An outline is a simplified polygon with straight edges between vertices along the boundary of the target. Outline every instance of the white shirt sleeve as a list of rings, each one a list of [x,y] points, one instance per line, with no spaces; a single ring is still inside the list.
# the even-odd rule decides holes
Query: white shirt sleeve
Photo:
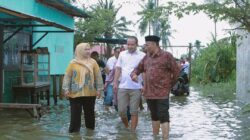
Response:
[[[110,71],[112,68],[111,64],[112,66],[111,62],[112,64],[112,58],[113,57],[109,58],[107,62],[106,66]]]
[[[116,67],[121,67],[122,65],[122,60],[123,52],[121,52],[118,58],[116,65]]]

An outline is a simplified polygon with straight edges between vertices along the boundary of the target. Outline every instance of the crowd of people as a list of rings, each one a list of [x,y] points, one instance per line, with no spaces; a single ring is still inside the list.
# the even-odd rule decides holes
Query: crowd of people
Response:
[[[169,96],[171,88],[173,87],[179,75],[180,68],[171,53],[162,50],[159,46],[160,37],[150,35],[145,37],[145,43],[143,51],[138,50],[138,39],[134,36],[129,36],[127,39],[126,49],[119,47],[115,47],[113,50],[114,55],[108,59],[106,64],[100,58],[98,52],[91,52],[91,48],[89,43],[81,43],[76,46],[75,52],[75,56],[71,61],[65,73],[63,84],[64,96],[69,99],[70,105],[70,112],[71,116],[69,130],[70,133],[76,132],[80,132],[82,109],[84,112],[84,116],[86,128],[94,130],[95,126],[95,110],[94,112],[96,98],[101,98],[101,92],[104,92],[103,104],[108,107],[114,107],[118,113],[125,128],[129,129],[133,132],[135,132],[138,124],[138,111],[143,109],[142,102],[142,98],[145,99],[151,115],[153,135],[158,135],[161,127],[163,138],[168,139],[169,135]]]

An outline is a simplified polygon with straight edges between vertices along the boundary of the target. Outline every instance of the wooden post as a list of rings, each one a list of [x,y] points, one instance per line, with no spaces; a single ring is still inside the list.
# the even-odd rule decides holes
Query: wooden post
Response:
[[[47,102],[48,107],[50,104],[50,89],[49,89],[45,91]]]
[[[189,60],[188,59],[189,63],[189,71],[188,75],[189,79],[189,83],[191,83],[191,59],[192,61],[191,57],[192,53],[191,55],[192,51],[192,45],[193,44],[189,43],[189,56],[188,54]]]
[[[3,60],[4,62],[3,57],[3,34],[4,36],[3,28],[4,30],[3,25],[0,25],[0,102],[2,102],[3,98],[2,100],[3,92],[3,83],[4,85],[3,76]]]
[[[56,75],[53,75],[53,93],[54,105],[57,105],[57,84]]]
[[[30,115],[38,119],[41,117],[41,106],[42,108],[41,104],[30,104],[14,103],[0,103],[0,109],[23,109],[27,110]],[[31,113],[29,109],[32,109],[33,113]]]
[[[63,94],[62,91],[63,93],[62,88],[63,79],[64,75],[60,75],[59,78],[59,98],[62,99],[63,99]]]

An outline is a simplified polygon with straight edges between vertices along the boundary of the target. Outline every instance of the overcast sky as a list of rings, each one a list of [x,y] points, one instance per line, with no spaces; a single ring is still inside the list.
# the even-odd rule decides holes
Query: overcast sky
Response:
[[[196,39],[197,40],[201,41],[202,45],[206,45],[208,43],[212,40],[212,34],[214,34],[214,24],[213,20],[210,20],[206,15],[201,13],[202,14],[192,15],[187,15],[180,19],[175,18],[177,17],[171,16],[170,18],[172,30],[173,30],[177,31],[172,33],[173,38],[169,38],[172,45],[177,46],[183,45],[187,45],[190,43],[194,43]],[[124,16],[129,20],[130,20],[135,23],[137,22],[140,17],[137,15],[137,11],[141,11],[141,7],[139,5],[140,2],[142,5],[142,0],[114,0],[117,6],[122,4],[122,8],[120,10],[118,14],[118,16]],[[228,35],[225,31],[225,29],[229,29],[231,27],[226,23],[228,22],[221,22],[217,23],[217,32],[218,38],[222,38]],[[144,44],[144,35],[140,35],[138,28],[138,24],[134,25],[132,25],[128,28],[135,31],[129,34],[132,35],[136,35],[139,39],[139,43],[140,45]],[[183,53],[187,53],[187,49],[185,48],[174,48],[174,49],[167,50],[171,52],[175,55],[174,56],[179,58]],[[94,4],[98,2],[98,0],[77,0],[79,4],[83,4],[87,7],[92,4]],[[203,2],[204,0],[188,0],[188,2],[204,3]],[[160,3],[168,1],[169,0],[158,0],[161,2]],[[174,1],[184,1],[182,0],[171,0]]]

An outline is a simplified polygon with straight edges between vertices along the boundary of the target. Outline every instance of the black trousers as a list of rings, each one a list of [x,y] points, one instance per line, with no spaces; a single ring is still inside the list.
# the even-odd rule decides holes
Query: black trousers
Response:
[[[151,113],[151,120],[154,121],[160,121],[160,123],[169,122],[169,99],[147,99],[147,104]]]
[[[83,109],[84,114],[85,124],[86,128],[94,130],[95,126],[95,110],[94,112],[95,107],[95,103],[96,97],[94,96],[91,96],[87,97],[83,97],[71,98],[69,99],[70,103],[70,109],[71,113],[70,120],[69,133],[78,132],[80,131],[81,123],[81,115]]]

